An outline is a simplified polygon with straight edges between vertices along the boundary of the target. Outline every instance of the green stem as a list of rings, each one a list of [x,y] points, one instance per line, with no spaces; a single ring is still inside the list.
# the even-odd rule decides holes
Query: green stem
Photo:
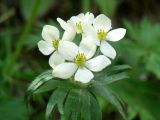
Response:
[[[18,41],[17,46],[15,51],[11,57],[11,60],[6,65],[3,70],[4,73],[7,73],[7,75],[11,73],[13,67],[16,62],[16,61],[20,55],[22,49],[25,43],[30,32],[34,21],[36,17],[37,12],[40,5],[40,0],[36,0],[34,4],[34,6],[30,17],[27,23],[24,28],[24,30]]]

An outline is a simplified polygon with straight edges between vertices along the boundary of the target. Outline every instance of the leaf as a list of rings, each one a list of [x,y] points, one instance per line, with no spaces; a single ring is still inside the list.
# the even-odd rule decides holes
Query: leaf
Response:
[[[90,93],[88,91],[84,91],[83,89],[83,94],[81,94],[82,103],[81,108],[81,119],[87,120],[91,120],[91,112],[90,114],[91,109],[94,109],[90,107],[91,105],[90,101],[91,97],[90,99]]]
[[[128,65],[117,65],[115,66],[110,66],[104,69],[103,72],[101,72],[95,73],[95,77],[99,78],[98,77],[106,76],[120,72],[122,72],[122,71],[131,69],[132,68]]]
[[[47,92],[53,90],[58,87],[62,84],[63,84],[60,80],[52,79],[46,82],[34,91],[34,94],[38,94],[43,92]]]
[[[91,87],[89,89],[96,97],[98,95],[103,97],[116,107],[117,109],[120,113],[125,120],[126,118],[126,116],[124,108],[122,104],[122,103],[118,97],[114,94],[113,93],[108,87],[102,85],[100,82],[96,81],[92,81]]]
[[[159,107],[157,106],[160,106],[159,97],[160,86],[159,82],[146,81],[142,81],[134,79],[129,79],[125,81],[124,81],[114,84],[110,84],[110,86],[114,91],[119,92],[119,94],[124,101],[128,104],[129,111],[129,117],[131,117],[135,119],[135,117],[139,116],[141,120],[159,120],[160,118],[159,111]],[[131,114],[135,114],[136,111],[136,115],[134,116],[130,115]]]
[[[45,72],[44,72],[37,77],[36,78],[30,85],[28,88],[27,93],[31,93],[36,90],[36,89],[47,81],[51,80],[53,78],[52,71],[53,70],[49,70]]]
[[[81,104],[80,106],[81,102],[81,96],[80,98],[81,91],[78,89],[72,89],[68,94],[68,95],[65,102],[64,109],[64,115],[66,120],[77,120],[80,116],[80,114],[81,110],[76,108],[80,108]]]
[[[112,71],[118,71],[131,69],[131,66],[127,65],[115,65],[117,66],[112,66],[114,67],[110,68],[110,71],[114,72]]]
[[[160,79],[160,58],[158,54],[152,54],[152,56],[151,54],[149,58],[148,56],[148,60],[146,57],[146,63],[147,61],[146,68],[147,70],[153,73]]]
[[[159,43],[160,41],[160,24],[158,23],[154,23],[154,24],[146,18],[143,18],[140,23],[136,24],[126,21],[124,23],[128,30],[128,39],[127,39],[119,44],[119,49],[122,55],[121,59],[129,64],[133,64],[131,65],[134,66],[132,76],[137,76],[138,80],[140,75],[141,76],[144,73],[148,73],[147,76],[150,76],[150,72],[151,73],[155,74],[157,78],[160,78],[160,65],[159,67],[160,61],[160,55],[159,57],[160,51]]]
[[[90,108],[91,114],[90,112],[91,117],[91,120],[102,120],[102,114],[100,106],[95,96],[91,95],[90,96],[90,104],[91,104]]]
[[[67,95],[69,90],[71,89],[69,88],[60,87],[58,88],[54,91],[53,92],[51,96],[47,105],[46,112],[46,119],[49,119],[49,117],[51,113],[55,106],[56,104],[58,107],[58,109],[61,114],[63,114],[63,104],[65,99]]]
[[[128,33],[132,40],[133,38],[134,41],[138,39],[137,36],[139,36],[140,32],[138,26],[136,25],[132,25],[134,24],[126,20],[123,21],[123,22],[126,27],[128,31]]]
[[[129,39],[125,39],[119,43],[115,43],[114,45],[116,45],[117,51],[119,51],[120,56],[119,56],[121,60],[127,64],[131,65],[132,66],[137,63],[137,62],[141,57],[142,56],[143,56],[145,51],[143,50],[141,46],[137,45],[134,40]]]
[[[86,90],[84,89],[72,89],[68,94],[67,98],[66,99],[64,109],[64,113],[62,117],[63,118],[65,118],[65,120],[94,120],[92,119],[96,120],[100,120],[102,119],[102,115],[100,107],[97,100],[93,94],[92,94]]]
[[[128,78],[127,72],[123,72],[121,71],[127,70],[131,68],[129,65],[119,65],[115,66],[112,66],[105,69],[101,72],[97,73],[96,73],[94,78],[95,80],[103,82],[104,84],[108,84],[113,82],[127,78]]]
[[[109,76],[104,78],[101,82],[101,83],[108,84],[118,81],[124,79],[129,78],[128,73],[126,72],[122,72],[120,73],[119,73],[112,75]]]

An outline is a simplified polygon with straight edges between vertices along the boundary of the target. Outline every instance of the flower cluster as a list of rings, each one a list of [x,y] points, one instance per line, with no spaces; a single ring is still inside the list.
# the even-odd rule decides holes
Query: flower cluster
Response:
[[[58,78],[65,79],[73,78],[73,80],[78,81],[83,83],[87,83],[92,80],[94,76],[93,72],[97,72],[101,71],[105,68],[111,64],[111,60],[113,60],[116,56],[116,52],[114,48],[107,42],[110,41],[114,41],[112,42],[118,41],[123,38],[126,33],[126,29],[122,28],[111,30],[112,26],[111,25],[111,21],[108,17],[103,14],[101,14],[96,17],[91,13],[87,12],[89,13],[84,14],[82,13],[76,16],[73,16],[67,21],[62,20],[61,18],[57,18],[57,20],[62,28],[64,29],[64,32],[62,38],[60,38],[60,34],[59,30],[55,27],[54,26],[46,25],[43,28],[42,32],[42,36],[44,40],[39,41],[38,43],[38,47],[41,52],[45,55],[51,55],[49,59],[49,64],[53,69],[53,76]],[[81,35],[81,39],[79,45],[73,42],[77,34]]]

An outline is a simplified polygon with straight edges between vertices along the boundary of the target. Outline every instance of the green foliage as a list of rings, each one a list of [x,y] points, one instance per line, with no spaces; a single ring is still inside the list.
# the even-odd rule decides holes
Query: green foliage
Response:
[[[28,89],[28,92],[31,93],[33,92],[40,86],[45,82],[48,81],[53,78],[52,74],[52,70],[49,70],[39,75],[31,84]]]
[[[22,99],[9,97],[4,97],[0,96],[0,107],[1,105],[0,110],[0,119],[3,120],[27,120],[28,116],[27,118],[27,110],[25,105]]]
[[[96,79],[97,80],[93,80],[88,84],[84,84],[70,80],[64,80],[52,77],[52,71],[50,70],[43,73],[36,78],[31,84],[28,89],[27,94],[27,98],[30,98],[32,95],[50,91],[52,91],[52,95],[51,95],[47,105],[46,112],[46,119],[50,119],[52,117],[51,115],[56,109],[57,106],[58,110],[59,114],[60,112],[61,118],[63,120],[93,120],[91,119],[97,120],[101,120],[102,118],[102,114],[97,97],[102,96],[116,107],[123,117],[125,119],[127,118],[126,117],[122,103],[120,100],[106,85],[107,84],[114,82],[121,79],[127,78],[127,74],[124,75],[123,71],[129,68],[131,68],[130,67],[126,65],[121,65],[123,66],[119,66],[111,67],[110,71],[110,75],[108,75],[108,78],[103,80],[99,80],[99,77],[95,77]],[[106,72],[101,72],[99,75],[103,76],[104,79],[105,77]],[[114,76],[113,78],[113,74],[115,71],[119,73],[118,76]],[[106,80],[108,79],[109,80],[109,82]]]
[[[115,66],[111,67],[113,66],[109,67],[107,67],[103,72],[102,74],[102,72],[98,73],[95,74],[95,78],[94,79],[98,80],[105,84],[109,84],[113,82],[115,82],[119,80],[124,80],[122,79],[128,78],[128,76],[127,72],[122,72],[125,70],[129,70],[131,67],[127,65],[119,65]]]
[[[99,5],[100,9],[103,14],[107,14],[107,15],[112,17],[114,14],[118,4],[119,4],[119,1],[117,0],[95,0],[95,2]]]
[[[134,25],[130,22],[126,21],[124,22],[127,28],[129,34],[129,38],[121,42],[119,46],[124,61],[128,62],[128,64],[137,65],[134,67],[139,67],[140,69],[136,71],[138,72],[143,68],[147,71],[148,71],[156,75],[158,79],[159,77],[160,79],[160,55],[159,57],[160,51],[159,43],[160,41],[160,33],[159,35],[160,29],[160,24],[151,24],[147,19],[143,19],[139,25]],[[127,56],[124,55],[127,54]]]
[[[142,120],[156,120],[160,119],[159,114],[159,108],[160,104],[159,99],[159,92],[157,91],[160,91],[159,84],[150,81],[142,82],[144,81],[139,81],[132,79],[127,79],[129,80],[122,81],[118,83],[108,85],[115,91],[118,92],[122,99],[127,103],[128,103],[128,119],[130,120],[134,119],[138,114],[141,119]]]
[[[145,18],[138,24],[132,24],[131,22],[125,21],[124,22],[126,26],[128,33],[128,38],[120,42],[118,46],[120,54],[120,59],[124,62],[129,64],[133,66],[130,72],[130,79],[117,83],[110,85],[112,89],[113,89],[118,92],[122,98],[128,105],[128,120],[132,120],[138,116],[142,120],[156,120],[160,119],[158,109],[160,105],[159,98],[159,82],[156,80],[159,80],[160,76],[160,55],[159,57],[160,51],[159,47],[160,37],[160,24],[153,24],[148,20]]]
[[[115,106],[120,113],[123,117],[125,120],[126,118],[126,116],[124,111],[125,111],[123,107],[122,103],[119,98],[115,95],[114,94],[107,86],[104,86],[104,84],[96,81],[93,81],[92,84],[93,88],[92,86],[90,90],[91,90],[96,97],[98,95],[103,97]]]
[[[34,4],[35,1],[31,0],[22,0],[20,1],[21,7],[21,11],[22,9],[23,16],[25,20],[28,20],[32,12],[32,11]],[[37,17],[42,15],[49,10],[49,8],[53,5],[54,1],[55,0],[44,0],[46,1],[42,0],[39,0],[41,3],[37,14],[36,15]]]

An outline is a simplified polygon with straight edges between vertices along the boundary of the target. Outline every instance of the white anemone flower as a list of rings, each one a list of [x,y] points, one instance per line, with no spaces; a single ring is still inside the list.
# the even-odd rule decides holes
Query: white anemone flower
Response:
[[[49,25],[45,25],[43,28],[42,32],[42,36],[44,40],[40,40],[38,43],[38,47],[41,53],[45,55],[49,55],[52,54],[49,59],[49,65],[53,68],[57,65],[62,63],[66,60],[62,57],[61,56],[58,51],[59,44],[60,38],[59,40],[60,35],[59,31],[56,27]]]
[[[71,17],[69,22],[73,25],[75,30],[76,30],[77,33],[83,33],[84,31],[84,27],[92,25],[94,19],[94,15],[91,13],[87,12],[86,14],[82,13],[76,16]]]
[[[126,33],[126,29],[122,28],[119,28],[109,31],[112,27],[111,26],[111,21],[108,17],[103,14],[98,15],[94,20],[93,23],[93,27],[92,27],[85,29],[85,31],[86,33],[91,35],[95,38],[96,42],[97,45],[100,46],[100,51],[106,56],[112,59],[114,59],[116,57],[116,53],[115,49],[106,41],[111,41],[115,42],[121,40],[124,36]]]
[[[62,39],[63,40],[71,41],[75,38],[76,32],[71,23],[70,24],[68,20],[67,22],[60,18],[57,18],[57,20],[60,25],[64,30],[64,33]]]
[[[79,34],[85,33],[84,32],[84,27],[87,28],[87,26],[93,25],[92,24],[94,19],[94,15],[91,13],[87,12],[86,14],[82,13],[76,16],[71,17],[67,22],[66,22],[60,18],[57,18],[57,20],[60,24],[63,29],[68,33],[70,33],[71,38],[73,36],[75,36],[75,32]]]
[[[58,49],[60,53],[67,61],[55,67],[55,68],[53,71],[53,75],[56,77],[63,79],[67,79],[73,76],[74,74],[74,80],[83,83],[87,83],[92,80],[94,76],[92,72],[90,71],[97,72],[98,72],[102,70],[106,67],[111,64],[111,62],[107,57],[103,55],[98,55],[100,56],[93,57],[96,51],[96,45],[93,41],[91,37],[88,36],[84,38],[83,39],[80,44],[79,47],[74,43],[69,41],[61,41]]]

